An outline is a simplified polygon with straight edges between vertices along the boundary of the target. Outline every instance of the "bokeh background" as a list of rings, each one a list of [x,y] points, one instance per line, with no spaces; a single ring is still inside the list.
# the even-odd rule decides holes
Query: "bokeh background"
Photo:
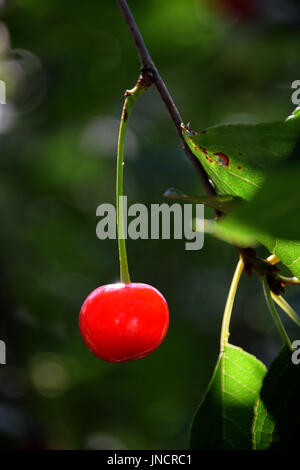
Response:
[[[132,280],[155,285],[169,301],[170,327],[166,340],[154,354],[140,361],[116,365],[105,363],[93,356],[84,345],[78,330],[78,314],[83,300],[97,286],[118,281],[119,271],[116,241],[101,241],[96,238],[96,207],[103,202],[114,203],[115,187],[116,141],[124,91],[134,85],[139,71],[137,55],[115,2],[111,1],[1,0],[0,47],[0,78],[7,84],[7,103],[0,106],[0,296],[0,338],[7,344],[7,365],[0,367],[0,448],[76,449],[173,449],[186,447],[190,422],[212,374],[217,357],[221,318],[237,255],[233,247],[206,236],[204,248],[198,252],[184,251],[184,241],[153,240],[127,241]],[[299,3],[291,0],[254,1],[248,0],[131,0],[130,4],[151,53],[183,117],[196,130],[220,123],[265,121],[285,118],[292,109],[290,84],[300,77],[300,28]],[[125,184],[129,202],[162,203],[164,190],[172,186],[190,194],[204,194],[197,175],[183,153],[175,130],[153,87],[139,100],[130,121],[126,149]],[[266,309],[258,280],[243,275],[233,314],[231,341],[253,353],[268,365],[280,348],[280,340]],[[300,290],[292,287],[287,294],[294,308],[300,307]],[[291,336],[298,333],[286,322]]]

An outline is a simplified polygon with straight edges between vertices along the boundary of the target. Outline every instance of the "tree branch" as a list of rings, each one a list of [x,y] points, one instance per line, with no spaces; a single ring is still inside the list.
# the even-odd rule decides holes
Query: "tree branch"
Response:
[[[178,110],[175,105],[171,96],[152,59],[145,44],[132,14],[126,0],[116,0],[126,23],[136,48],[141,63],[142,71],[148,75],[155,85],[164,103],[175,126],[183,145],[185,152],[195,168],[207,193],[211,195],[215,195],[215,191],[209,179],[200,162],[197,158],[191,151],[187,145],[182,134],[181,127],[182,119]]]

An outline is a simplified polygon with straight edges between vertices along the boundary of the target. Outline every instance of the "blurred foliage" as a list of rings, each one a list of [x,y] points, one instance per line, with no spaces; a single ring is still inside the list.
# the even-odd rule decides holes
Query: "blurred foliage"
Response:
[[[0,78],[7,83],[7,104],[0,106],[1,313],[0,336],[7,343],[7,365],[0,368],[0,448],[122,449],[185,448],[191,419],[210,378],[218,353],[220,321],[237,254],[232,247],[206,236],[204,250],[195,253],[184,251],[184,241],[148,240],[127,242],[132,280],[154,284],[168,300],[171,318],[170,330],[162,346],[148,358],[131,363],[112,365],[99,361],[84,346],[78,331],[78,315],[83,299],[97,286],[116,281],[119,273],[116,241],[96,240],[96,207],[103,202],[114,202],[116,139],[124,91],[134,85],[139,71],[138,57],[115,2],[90,0],[87,5],[75,0],[67,4],[59,1],[1,0],[0,49]],[[267,0],[261,3],[261,15],[240,18],[217,3],[201,0],[132,0],[130,4],[152,55],[186,122],[199,129],[222,122],[251,122],[283,119],[291,110],[291,83],[298,78],[300,29],[294,10],[298,2],[289,1],[290,13],[284,0],[276,0],[274,10]],[[176,187],[188,194],[204,194],[197,176],[182,151],[176,134],[155,89],[150,89],[138,102],[130,123],[126,151],[125,184],[129,202],[164,202],[163,193],[168,187]],[[268,364],[280,347],[280,341],[270,319],[257,280],[244,278],[239,291],[233,319],[231,341],[246,348]],[[296,287],[288,293],[295,309],[300,305]]]

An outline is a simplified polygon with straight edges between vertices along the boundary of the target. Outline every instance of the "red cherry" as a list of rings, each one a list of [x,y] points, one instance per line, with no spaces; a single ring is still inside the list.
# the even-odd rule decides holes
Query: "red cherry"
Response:
[[[162,342],[166,335],[169,324],[169,314],[167,302],[158,290],[149,285],[140,283],[119,283],[101,286],[92,292],[84,302],[80,312],[79,321],[80,332],[86,344],[95,355],[108,362],[123,362],[142,358],[152,353]]]

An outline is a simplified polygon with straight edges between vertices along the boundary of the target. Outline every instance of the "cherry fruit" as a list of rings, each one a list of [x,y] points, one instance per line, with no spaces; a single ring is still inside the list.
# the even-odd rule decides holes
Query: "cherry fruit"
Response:
[[[89,295],[83,304],[80,312],[79,321],[80,332],[86,344],[95,355],[108,362],[122,362],[139,359],[149,355],[161,344],[166,335],[169,324],[169,314],[167,302],[158,290],[149,285],[141,283],[119,283],[100,286]]]
[[[152,353],[161,343],[165,337],[169,326],[169,314],[167,302],[158,290],[148,285],[140,283],[131,283],[128,268],[124,228],[123,183],[124,147],[128,118],[137,97],[149,87],[149,79],[141,76],[133,89],[126,92],[120,125],[118,142],[117,163],[116,194],[116,202],[118,245],[120,266],[120,275],[121,283],[106,285],[99,287],[88,296],[81,309],[79,317],[79,325],[81,334],[88,347],[95,355],[108,362],[123,362],[142,358]]]

